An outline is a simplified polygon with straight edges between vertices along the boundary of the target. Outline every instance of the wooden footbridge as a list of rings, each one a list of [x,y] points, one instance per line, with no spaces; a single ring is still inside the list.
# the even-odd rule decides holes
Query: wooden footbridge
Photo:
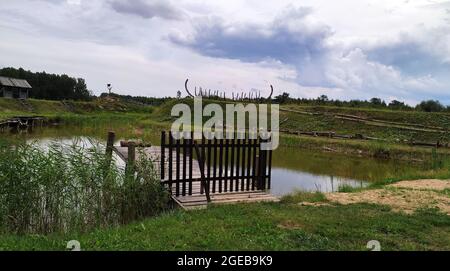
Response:
[[[41,127],[43,126],[46,119],[44,117],[40,116],[17,116],[4,120],[0,120],[0,132],[10,131],[15,132],[21,130],[30,130],[34,128],[35,127]]]
[[[128,164],[133,163],[143,154],[152,161],[159,175],[160,180],[170,192],[173,200],[184,209],[204,208],[210,203],[219,204],[245,202],[278,201],[278,198],[268,192],[271,185],[271,169],[272,151],[261,150],[261,141],[254,139],[218,139],[208,140],[204,138],[198,142],[190,139],[174,139],[171,133],[162,132],[161,139],[161,146],[142,147],[140,151],[136,152],[136,145],[132,142],[126,146],[116,146],[111,149]],[[108,140],[108,146],[112,146],[115,135],[110,133]]]

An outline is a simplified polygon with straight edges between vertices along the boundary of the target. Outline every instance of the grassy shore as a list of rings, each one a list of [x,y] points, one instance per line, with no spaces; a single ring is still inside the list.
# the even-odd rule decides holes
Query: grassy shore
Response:
[[[450,217],[432,210],[421,210],[411,215],[391,212],[388,207],[378,205],[360,204],[342,206],[338,205],[322,206],[300,206],[293,201],[283,203],[264,203],[218,206],[193,212],[173,211],[157,217],[119,227],[97,230],[83,234],[47,235],[30,235],[26,236],[0,235],[0,249],[7,250],[64,250],[68,241],[74,239],[80,241],[82,250],[264,250],[367,250],[366,245],[369,240],[379,240],[382,250],[450,250]]]

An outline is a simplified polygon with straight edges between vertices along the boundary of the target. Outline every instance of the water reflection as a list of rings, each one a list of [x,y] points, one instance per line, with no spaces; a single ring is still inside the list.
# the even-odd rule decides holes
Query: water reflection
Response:
[[[314,192],[318,191],[323,192],[329,192],[338,191],[338,189],[344,185],[354,187],[364,187],[369,183],[361,180],[355,180],[342,177],[330,176],[314,174],[297,170],[286,169],[277,167],[272,170],[272,178],[273,180],[271,189],[271,193],[278,196],[285,195],[297,190],[303,191]]]

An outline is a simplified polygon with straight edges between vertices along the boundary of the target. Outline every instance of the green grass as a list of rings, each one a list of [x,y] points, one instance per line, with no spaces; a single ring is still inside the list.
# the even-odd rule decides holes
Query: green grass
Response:
[[[367,108],[349,107],[321,106],[310,106],[289,104],[284,106],[285,108],[302,111],[326,113],[335,113],[353,115],[380,120],[413,124],[442,127],[450,127],[450,114],[447,112],[435,113],[416,111],[408,111],[384,109]]]
[[[77,115],[94,115],[100,113],[130,113],[151,114],[154,109],[152,106],[148,106],[138,105],[123,101],[103,99],[99,98],[89,102],[73,101],[67,101],[71,108],[67,108],[59,101],[28,99],[27,103],[31,105],[34,111],[29,111],[28,108],[23,107],[17,99],[12,99],[0,98],[0,119],[6,118],[18,115],[39,115],[51,118],[58,117],[66,115],[70,116]]]
[[[343,184],[345,185],[340,185],[338,188],[338,192],[343,193],[347,193],[356,192],[362,190],[361,188],[357,188],[349,185]]]
[[[315,207],[284,203],[256,203],[258,204],[230,205],[211,207],[206,210],[188,212],[180,211],[172,211],[159,217],[145,220],[124,226],[97,230],[84,234],[44,235],[0,235],[0,249],[7,250],[64,250],[68,240],[79,240],[83,250],[213,250],[366,250],[366,243],[371,240],[380,240],[382,250],[450,250],[450,217],[432,210],[422,210],[411,215],[391,212],[387,207],[365,204],[341,206],[325,206]]]
[[[321,202],[325,202],[327,201],[326,197],[323,193],[319,192],[310,192],[296,191],[294,192],[283,197],[282,196],[281,202],[284,203],[294,203],[307,202],[312,203]]]

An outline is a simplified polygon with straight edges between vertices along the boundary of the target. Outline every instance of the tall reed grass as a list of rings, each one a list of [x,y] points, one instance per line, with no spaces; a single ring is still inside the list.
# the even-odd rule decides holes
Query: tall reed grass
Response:
[[[0,231],[11,233],[38,233],[43,234],[55,232],[80,232],[99,227],[118,225],[156,214],[161,211],[167,206],[168,196],[158,180],[156,172],[151,161],[145,158],[138,160],[136,166],[140,167],[139,173],[133,174],[127,174],[116,166],[113,160],[112,164],[104,154],[104,146],[95,143],[88,147],[80,145],[75,142],[68,146],[56,142],[44,147],[38,145],[34,143],[0,143]]]

